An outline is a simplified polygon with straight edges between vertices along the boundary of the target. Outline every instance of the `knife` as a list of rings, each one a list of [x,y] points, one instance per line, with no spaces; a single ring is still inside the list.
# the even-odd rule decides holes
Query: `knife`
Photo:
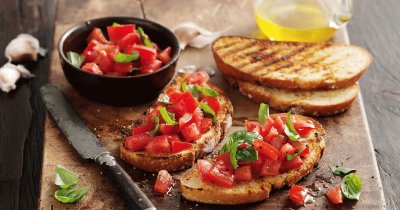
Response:
[[[85,159],[91,159],[101,166],[103,170],[108,176],[121,194],[130,208],[133,209],[157,210],[145,194],[141,190],[137,184],[135,184],[125,170],[116,162],[114,157],[100,144],[97,138],[87,127],[71,106],[61,91],[56,86],[48,84],[40,88],[41,96],[50,114],[70,143],[81,156]]]

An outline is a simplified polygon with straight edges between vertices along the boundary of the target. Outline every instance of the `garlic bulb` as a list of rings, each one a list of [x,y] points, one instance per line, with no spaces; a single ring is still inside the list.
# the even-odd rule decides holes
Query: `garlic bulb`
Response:
[[[8,44],[5,50],[5,55],[10,61],[14,61],[18,62],[20,61],[31,60],[36,61],[37,59],[37,54],[39,54],[43,57],[46,53],[46,50],[40,47],[38,39],[28,34],[20,34]]]
[[[202,48],[211,43],[229,29],[229,27],[222,31],[216,32],[212,32],[205,29],[192,22],[185,22],[176,26],[173,30],[179,41],[181,49],[185,49],[188,45],[192,47],[198,48]]]
[[[23,65],[15,65],[9,62],[0,68],[0,89],[5,92],[8,92],[16,88],[16,83],[20,77],[27,78],[31,78],[35,76],[29,72]]]

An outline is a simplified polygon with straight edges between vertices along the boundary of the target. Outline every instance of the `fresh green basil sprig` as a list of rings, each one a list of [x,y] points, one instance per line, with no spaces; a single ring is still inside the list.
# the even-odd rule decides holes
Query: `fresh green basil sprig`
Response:
[[[344,167],[340,166],[331,166],[329,167],[331,171],[332,171],[334,175],[340,176],[344,176],[348,174],[356,172],[356,170],[354,169]]]
[[[142,27],[138,27],[137,30],[138,31],[140,36],[143,43],[146,47],[154,48],[154,47],[152,43],[148,37],[144,32],[144,31]]]
[[[85,56],[80,56],[78,53],[70,51],[65,55],[67,55],[67,59],[76,67],[80,68],[85,59]]]
[[[216,117],[215,111],[206,103],[202,102],[199,102],[199,106],[202,111],[203,109],[203,112],[211,116],[212,117],[212,121],[215,122],[216,122],[217,118]]]
[[[63,203],[72,203],[77,201],[81,198],[82,198],[84,194],[86,194],[89,189],[89,187],[74,189],[73,188],[76,184],[78,180],[78,175],[75,173],[67,169],[61,165],[57,165],[56,167],[55,184],[61,188],[54,193],[54,197],[59,201]]]
[[[258,115],[258,120],[261,125],[262,125],[266,122],[264,121],[269,118],[269,108],[268,104],[261,103],[259,108]]]
[[[359,176],[355,173],[350,173],[344,177],[341,183],[341,189],[343,194],[347,199],[354,200],[359,200],[360,195],[362,190],[362,182]]]
[[[152,136],[155,136],[157,133],[159,129],[159,123],[160,121],[158,116],[153,116],[153,118],[155,125],[154,129],[150,132],[148,133]]]
[[[162,117],[165,122],[170,125],[176,125],[178,124],[175,120],[173,116],[171,116],[171,114],[167,111],[165,107],[161,107],[160,110],[159,110]]]
[[[237,162],[240,161],[255,162],[258,158],[258,154],[255,148],[251,147],[247,148],[238,148],[242,143],[246,143],[250,145],[252,145],[254,141],[254,140],[259,139],[263,140],[263,138],[259,133],[254,131],[250,132],[246,132],[245,130],[238,130],[240,131],[235,131],[235,132],[228,136],[228,140],[219,153],[223,153],[230,152],[230,160],[233,167],[233,168],[237,168],[238,166]]]
[[[127,63],[135,61],[139,59],[139,53],[138,51],[134,51],[130,54],[127,54],[118,52],[114,59],[115,62],[120,63]]]
[[[293,122],[291,120],[291,113],[290,110],[287,114],[286,119],[287,121],[285,125],[284,126],[284,131],[285,133],[291,141],[299,141],[299,140],[301,137],[297,132],[294,127]]]

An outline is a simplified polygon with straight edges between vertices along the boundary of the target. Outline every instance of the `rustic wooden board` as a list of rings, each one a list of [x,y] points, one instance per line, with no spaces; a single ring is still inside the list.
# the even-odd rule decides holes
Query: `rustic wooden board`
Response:
[[[189,5],[179,1],[147,0],[143,2],[142,12],[140,2],[122,0],[117,4],[105,0],[78,1],[60,0],[58,7],[58,17],[56,22],[55,43],[67,28],[83,20],[102,16],[125,15],[140,17],[145,16],[170,28],[178,23],[191,20],[213,31],[222,30],[229,26],[232,28],[226,34],[259,37],[260,35],[252,15],[252,1],[191,1]],[[101,175],[100,171],[92,162],[82,160],[69,144],[52,120],[48,115],[46,119],[41,189],[39,209],[127,209],[122,200],[107,178]],[[363,182],[363,190],[360,201],[356,203],[347,203],[342,208],[373,209],[385,209],[385,204],[382,189],[362,100],[360,95],[348,111],[334,117],[318,119],[325,128],[327,133],[327,148],[316,170],[298,184],[305,185],[319,185],[323,192],[329,184],[323,182],[315,176],[320,174],[331,175],[328,166],[339,164],[356,168]],[[75,108],[93,132],[97,134],[102,144],[106,146],[114,156],[118,158],[118,146],[122,136],[120,132],[121,127],[132,123],[150,104],[133,107],[113,107],[89,101],[77,93],[67,82],[63,75],[56,50],[52,51],[52,66],[50,74],[50,83],[55,84],[63,90]],[[181,198],[176,185],[168,196],[155,196],[152,192],[152,187],[156,174],[140,172],[118,160],[159,209],[211,209],[217,207],[189,202]],[[66,205],[60,203],[53,198],[54,191],[58,188],[54,185],[54,169],[56,164],[61,164],[74,171],[80,175],[78,186],[91,186],[89,193],[81,200],[74,204]],[[225,80],[218,73],[212,80],[224,89],[232,101],[234,108],[234,124],[236,128],[242,126],[245,119],[255,119],[258,105],[239,94],[236,90],[229,88]],[[188,65],[207,66],[216,67],[210,52],[210,46],[203,49],[188,49],[181,54],[178,67]],[[273,208],[279,209],[292,207],[288,201],[287,195],[288,189],[271,193],[271,198],[264,202],[245,206],[239,206],[238,209],[250,209]],[[319,196],[315,203],[308,205],[309,208],[332,208],[323,196]],[[347,32],[342,30],[336,37],[336,41],[348,43]],[[334,178],[334,184],[339,183],[340,179]],[[178,179],[180,173],[173,176]]]

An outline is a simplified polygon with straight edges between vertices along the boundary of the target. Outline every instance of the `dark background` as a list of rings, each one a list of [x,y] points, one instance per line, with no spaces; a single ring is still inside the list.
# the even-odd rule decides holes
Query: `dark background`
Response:
[[[399,25],[400,21],[400,1],[396,0],[375,1],[371,0],[356,0],[354,7],[354,16],[348,27],[351,41],[353,44],[361,46],[369,50],[375,59],[366,74],[361,80],[361,90],[381,176],[388,209],[400,209],[400,163],[400,145],[398,139],[400,135],[400,29]],[[17,209],[36,209],[38,200],[42,157],[44,116],[46,112],[39,95],[39,87],[47,82],[48,78],[50,55],[35,62],[23,63],[37,76],[30,80],[21,80],[17,83],[18,88],[7,94],[0,91],[0,210]],[[0,51],[3,51],[9,41],[21,32],[29,33],[40,39],[42,47],[52,49],[56,0],[0,0]],[[7,62],[4,57],[0,55],[0,66]],[[358,148],[354,148],[355,154]]]

